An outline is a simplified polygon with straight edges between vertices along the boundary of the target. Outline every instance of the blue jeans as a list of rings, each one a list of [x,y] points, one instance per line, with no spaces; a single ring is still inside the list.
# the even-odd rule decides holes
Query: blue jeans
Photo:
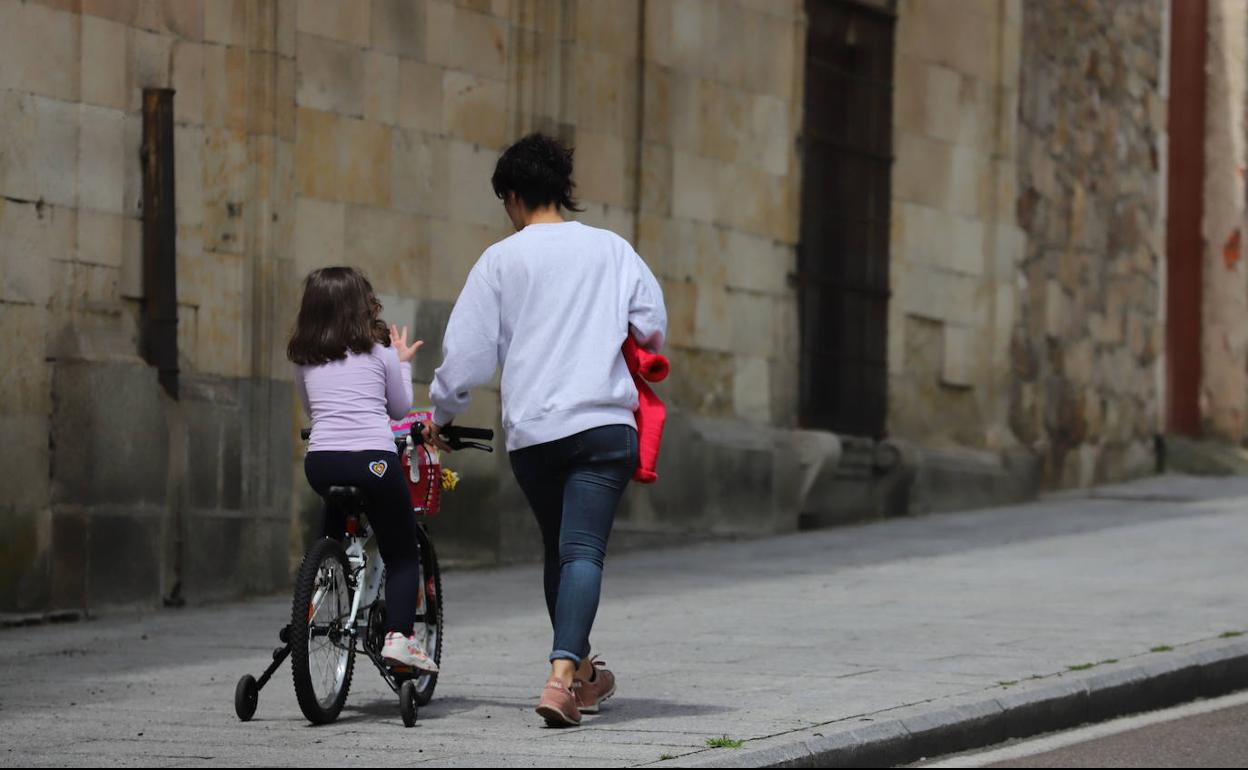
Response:
[[[566,659],[578,664],[590,653],[589,636],[599,603],[604,556],[618,504],[638,462],[638,443],[636,431],[628,425],[611,425],[593,429],[559,440],[510,452],[512,469],[536,516],[543,540],[545,557],[544,584],[547,607],[554,630],[554,642],[550,660]]]

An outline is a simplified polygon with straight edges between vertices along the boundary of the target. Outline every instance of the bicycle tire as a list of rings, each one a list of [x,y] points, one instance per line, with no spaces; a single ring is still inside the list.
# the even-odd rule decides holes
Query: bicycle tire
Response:
[[[417,534],[420,551],[422,578],[425,582],[424,590],[428,596],[428,584],[433,583],[433,605],[436,622],[436,643],[434,649],[429,651],[435,663],[440,666],[444,641],[443,608],[444,604],[439,566],[432,541],[423,527],[417,527]],[[426,706],[431,702],[438,679],[438,673],[422,674],[416,678],[416,701],[419,706]]]
[[[321,538],[309,549],[300,566],[296,579],[293,597],[290,640],[293,683],[300,708],[307,719],[314,724],[325,724],[335,721],[345,704],[351,683],[355,656],[354,644],[347,638],[347,657],[342,682],[333,701],[324,706],[318,698],[312,678],[310,655],[310,637],[306,630],[310,621],[309,612],[316,589],[316,583],[322,564],[328,560],[339,564],[344,580],[350,573],[345,551],[338,541],[328,538]],[[347,596],[349,607],[350,593],[348,589]]]

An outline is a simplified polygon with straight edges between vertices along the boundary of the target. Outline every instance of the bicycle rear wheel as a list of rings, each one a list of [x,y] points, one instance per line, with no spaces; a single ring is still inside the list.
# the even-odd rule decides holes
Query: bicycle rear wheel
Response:
[[[305,556],[297,575],[293,597],[290,638],[293,680],[298,702],[306,718],[315,725],[335,721],[345,703],[351,682],[354,660],[353,639],[346,625],[351,609],[348,561],[342,545],[335,540],[325,538],[316,542]]]

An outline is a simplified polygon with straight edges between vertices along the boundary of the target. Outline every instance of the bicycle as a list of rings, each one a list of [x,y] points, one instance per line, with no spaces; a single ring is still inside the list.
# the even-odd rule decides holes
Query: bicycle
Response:
[[[288,656],[291,660],[294,688],[302,713],[313,725],[335,722],[345,704],[352,679],[356,652],[365,654],[399,698],[401,719],[407,728],[415,724],[419,708],[431,702],[439,675],[387,664],[381,657],[386,625],[384,594],[385,569],[367,520],[368,501],[359,487],[333,486],[324,497],[330,513],[346,523],[343,539],[321,538],[305,554],[295,580],[290,623],[278,632],[283,646],[274,650],[271,663],[258,679],[247,673],[236,683],[235,708],[239,721],[248,722],[257,710],[259,693]],[[425,519],[417,522],[421,583],[414,631],[437,664],[441,662],[443,635],[443,606],[440,571]],[[420,439],[421,422],[414,423],[408,433],[395,439],[405,470],[419,469],[420,481],[412,485],[413,515],[427,516],[437,512],[442,480],[435,454]],[[469,449],[492,452],[493,430],[450,426],[443,427],[440,436],[452,450]],[[301,435],[307,441],[311,431],[304,429]]]

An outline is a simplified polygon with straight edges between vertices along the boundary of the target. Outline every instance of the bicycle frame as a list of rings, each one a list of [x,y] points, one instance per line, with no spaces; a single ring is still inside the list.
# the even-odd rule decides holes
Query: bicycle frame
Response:
[[[376,538],[368,528],[363,534],[350,537],[346,552],[351,571],[350,579],[354,586],[351,612],[346,626],[350,631],[352,642],[358,637],[358,622],[360,611],[369,609],[378,599],[384,582],[385,568],[377,548]],[[365,596],[369,597],[367,603],[362,602]]]
[[[367,643],[371,632],[371,610],[383,597],[386,576],[384,563],[377,548],[376,540],[371,531],[366,529],[361,535],[349,537],[346,550],[350,572],[349,585],[352,589],[352,610],[343,627],[349,632],[350,643],[369,658],[390,687],[397,692],[404,679],[397,675],[405,672],[386,663],[380,656],[380,649],[371,649]],[[423,578],[419,590],[416,609],[418,617],[429,610],[426,588]]]

